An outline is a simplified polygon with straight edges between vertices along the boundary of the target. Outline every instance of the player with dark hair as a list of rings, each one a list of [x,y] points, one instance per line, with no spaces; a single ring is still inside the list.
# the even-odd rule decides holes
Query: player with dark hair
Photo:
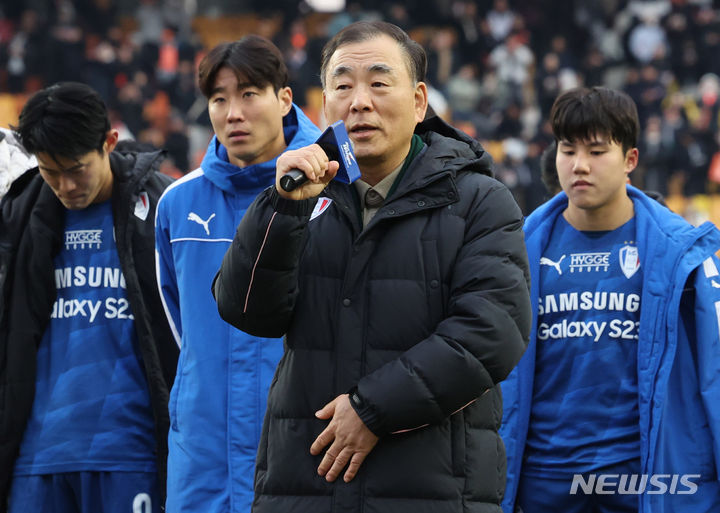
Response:
[[[111,128],[105,104],[94,90],[81,83],[62,83],[37,92],[23,107],[16,130],[25,149],[37,158],[38,166],[16,180],[3,200],[0,218],[0,366],[2,406],[0,440],[0,512],[8,503],[10,513],[37,511],[53,513],[118,513],[132,511],[160,512],[163,501],[167,448],[169,387],[173,380],[178,354],[157,290],[153,261],[155,205],[170,179],[156,171],[163,153],[122,153],[114,151],[119,133]]]
[[[710,222],[696,228],[626,182],[639,161],[637,143],[639,124],[635,104],[626,93],[601,87],[572,89],[557,98],[551,110],[551,123],[557,142],[556,168],[563,191],[527,217],[525,231],[532,278],[531,296],[535,313],[530,346],[511,376],[502,385],[507,414],[501,430],[508,454],[508,481],[504,506],[506,513],[520,510],[535,513],[625,512],[706,513],[720,511],[720,485],[717,471],[720,452],[720,271],[715,253],[720,247],[720,233]]]
[[[233,329],[220,318],[209,287],[248,205],[264,189],[274,183],[276,158],[285,151],[311,144],[321,133],[292,101],[287,69],[279,50],[269,41],[259,36],[247,36],[237,41],[218,45],[199,64],[199,86],[208,101],[210,119],[215,133],[200,167],[174,183],[160,199],[157,218],[157,265],[162,297],[181,353],[176,380],[171,391],[167,510],[171,513],[246,513],[250,510],[255,459],[269,386],[282,351],[282,340],[252,337]]]

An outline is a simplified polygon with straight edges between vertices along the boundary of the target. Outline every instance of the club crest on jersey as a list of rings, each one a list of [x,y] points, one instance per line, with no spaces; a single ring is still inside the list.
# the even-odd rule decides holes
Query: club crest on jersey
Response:
[[[149,202],[149,197],[146,191],[141,192],[135,205],[134,213],[136,217],[144,221],[145,221],[148,215],[150,207]]]
[[[319,197],[314,209],[311,215],[310,220],[314,219],[326,211],[332,202],[333,200],[329,198],[325,197]]]
[[[621,248],[619,252],[619,261],[622,272],[629,279],[634,275],[640,267],[640,263],[638,249],[638,247],[626,245]]]

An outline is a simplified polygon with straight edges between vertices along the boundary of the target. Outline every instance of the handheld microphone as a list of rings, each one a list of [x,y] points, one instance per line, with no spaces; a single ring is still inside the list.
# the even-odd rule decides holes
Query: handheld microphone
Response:
[[[339,162],[340,166],[334,179],[347,184],[352,183],[360,177],[360,171],[352,149],[352,143],[349,138],[343,121],[340,120],[327,127],[327,128],[316,142],[323,150],[330,160],[334,160]],[[297,169],[292,169],[280,178],[280,185],[284,191],[290,192],[304,184],[308,179],[304,172]]]

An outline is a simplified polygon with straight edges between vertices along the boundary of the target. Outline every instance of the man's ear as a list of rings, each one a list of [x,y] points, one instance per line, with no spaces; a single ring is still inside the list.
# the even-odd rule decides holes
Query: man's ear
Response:
[[[625,160],[625,172],[627,176],[637,167],[639,160],[639,152],[637,148],[632,148],[626,153]]]
[[[108,154],[113,151],[117,144],[119,139],[119,131],[115,129],[110,129],[106,134],[106,138],[103,147],[104,151]]]
[[[414,95],[415,101],[415,105],[416,123],[422,122],[425,118],[426,111],[428,106],[428,94],[427,85],[423,82],[418,82],[415,87],[415,91]]]
[[[281,110],[283,117],[289,113],[292,107],[293,96],[292,91],[290,87],[284,87],[279,90],[277,96],[282,105]]]

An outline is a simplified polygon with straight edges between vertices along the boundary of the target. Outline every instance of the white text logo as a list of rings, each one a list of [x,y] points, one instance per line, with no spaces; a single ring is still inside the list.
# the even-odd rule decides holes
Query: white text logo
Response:
[[[130,307],[129,301],[125,298],[117,298],[109,297],[104,300],[70,299],[58,298],[54,304],[51,316],[54,319],[65,319],[77,317],[84,317],[88,319],[90,323],[94,323],[100,310],[104,304],[105,310],[101,316],[107,319],[134,320]]]
[[[350,145],[349,141],[345,141],[342,145],[343,154],[346,168],[350,167],[355,159],[352,151]]]
[[[67,250],[72,249],[77,250],[79,245],[81,249],[85,249],[85,244],[90,248],[92,248],[94,244],[96,249],[99,249],[102,243],[102,230],[73,230],[65,232],[65,246]]]
[[[537,334],[537,339],[542,341],[550,339],[555,340],[564,340],[572,338],[578,338],[591,337],[594,342],[598,342],[608,327],[607,336],[612,339],[637,340],[638,336],[639,322],[631,320],[614,319],[610,321],[596,322],[598,321],[569,321],[565,319],[560,322],[550,325],[543,322],[538,325]]]
[[[697,493],[698,485],[692,481],[701,478],[701,474],[685,474],[681,475],[675,474],[655,474],[651,475],[643,474],[588,474],[586,479],[583,475],[574,474],[571,486],[570,494],[574,495],[578,493],[587,494],[609,495],[616,494],[634,495],[645,494],[672,494],[683,495]]]
[[[595,252],[593,253],[583,253],[571,254],[570,271],[572,273],[576,271],[581,272],[585,271],[590,272],[596,272],[601,270],[608,271],[610,252]]]
[[[539,305],[539,315],[543,315],[549,313],[566,312],[579,310],[586,311],[594,310],[599,311],[625,311],[633,313],[639,311],[640,301],[640,296],[636,294],[627,294],[619,292],[594,291],[584,291],[582,292],[573,292],[556,294],[549,294],[540,298]]]
[[[126,288],[126,284],[124,276],[119,268],[109,267],[91,267],[78,266],[55,269],[55,280],[57,289],[64,289],[72,286],[79,287],[87,286],[97,288],[101,287],[108,288]]]

